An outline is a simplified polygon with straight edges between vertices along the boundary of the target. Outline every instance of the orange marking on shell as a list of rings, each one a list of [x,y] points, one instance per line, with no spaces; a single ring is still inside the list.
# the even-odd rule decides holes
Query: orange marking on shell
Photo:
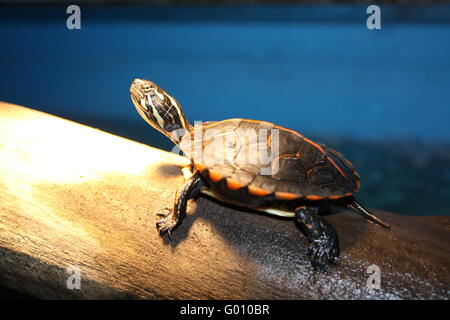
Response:
[[[305,141],[310,144],[316,148],[323,154],[327,157],[327,158],[332,164],[340,173],[343,177],[347,177],[346,176],[340,167],[328,156],[326,154],[322,147],[318,144],[306,138],[304,138]]]
[[[344,196],[342,195],[332,195],[327,198],[331,200],[336,200],[341,198]]]
[[[249,186],[248,189],[249,193],[253,195],[260,196],[264,196],[269,194],[270,192],[267,190],[257,187]]]
[[[349,193],[345,193],[344,196],[345,197],[353,196],[352,195],[352,194],[350,191]]]
[[[243,184],[236,180],[227,178],[226,183],[227,181],[227,187],[232,190],[236,190],[244,186],[243,185]]]
[[[360,185],[360,181],[358,178],[356,181],[357,189],[359,189],[361,184]]]
[[[308,195],[305,197],[307,200],[311,200],[315,201],[318,200],[322,200],[323,198],[322,196],[316,195]]]
[[[308,169],[306,174],[309,176],[313,171],[319,169],[319,168],[323,168],[326,166],[316,166],[310,169]]]
[[[286,200],[292,200],[296,199],[300,197],[299,195],[293,193],[281,192],[275,192],[275,197],[279,199]]]
[[[209,171],[209,175],[210,179],[214,182],[216,182],[222,179],[223,177],[223,175],[216,171],[210,169]]]
[[[279,126],[275,125],[274,127],[277,129],[284,131],[286,131],[298,136],[302,138],[304,138],[301,134],[293,130],[289,129]]]
[[[347,177],[346,176],[342,170],[331,158],[327,156],[328,159],[333,165],[340,173],[343,177]]]
[[[344,162],[350,167],[353,168],[354,166],[349,160],[345,159],[344,158]]]
[[[303,139],[308,143],[312,145],[316,148],[323,154],[325,154],[325,152],[321,146],[309,139],[305,137]]]
[[[197,162],[195,165],[196,169],[200,171],[200,172],[203,171],[204,171],[205,167],[205,166],[201,164],[197,164]]]
[[[295,154],[291,154],[287,153],[286,154],[282,154],[276,158],[280,158],[291,157],[291,158],[295,157]]]

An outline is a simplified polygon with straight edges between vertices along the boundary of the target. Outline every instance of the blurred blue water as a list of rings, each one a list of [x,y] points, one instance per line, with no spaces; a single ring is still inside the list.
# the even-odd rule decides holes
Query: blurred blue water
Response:
[[[1,7],[0,22],[0,100],[16,103],[90,124],[159,147],[170,148],[170,144],[143,122],[131,104],[128,91],[131,81],[137,77],[150,79],[174,95],[181,102],[189,120],[218,120],[235,117],[267,120],[337,145],[348,153],[367,177],[374,171],[382,172],[362,187],[362,196],[368,205],[401,212],[419,214],[450,214],[449,185],[449,156],[443,151],[450,142],[450,5],[422,11],[387,6],[381,30],[371,31],[365,27],[365,7],[309,7],[287,6],[270,11],[263,7],[253,7],[240,17],[239,11],[225,7],[203,7],[199,12],[190,7],[82,7],[82,30],[70,31],[65,26],[65,7],[49,6],[32,12],[27,7]],[[410,202],[411,196],[423,193],[424,188],[437,197]],[[384,161],[389,155],[399,165],[388,173]],[[378,196],[366,190],[386,190],[386,178],[398,182]],[[409,150],[404,164],[394,151],[400,149]],[[373,146],[380,146],[384,156],[375,161]],[[417,185],[412,192],[409,185]],[[420,168],[425,174],[416,174]]]

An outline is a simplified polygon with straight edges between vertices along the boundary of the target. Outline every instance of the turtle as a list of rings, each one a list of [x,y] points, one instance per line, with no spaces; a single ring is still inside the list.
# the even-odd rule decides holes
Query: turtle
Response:
[[[333,205],[349,208],[374,224],[388,228],[390,226],[361,205],[354,196],[360,187],[360,176],[352,164],[340,153],[321,143],[312,141],[296,131],[264,121],[237,118],[220,121],[198,122],[192,127],[177,100],[153,82],[135,78],[130,88],[131,99],[136,109],[145,121],[170,139],[190,160],[190,164],[182,169],[185,179],[183,183],[176,193],[173,206],[157,213],[156,227],[161,237],[167,233],[171,240],[173,231],[182,221],[185,216],[188,200],[197,198],[201,193],[215,198],[220,202],[293,219],[308,240],[309,246],[307,250],[308,256],[313,268],[324,270],[330,265],[337,264],[340,254],[338,235],[333,226],[321,216]]]

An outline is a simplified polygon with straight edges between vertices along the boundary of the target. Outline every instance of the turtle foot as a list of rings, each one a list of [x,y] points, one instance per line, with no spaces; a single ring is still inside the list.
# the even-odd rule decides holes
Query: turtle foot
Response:
[[[315,270],[320,270],[325,271],[329,265],[335,265],[340,255],[340,251],[338,242],[337,237],[330,237],[326,235],[321,235],[312,241],[311,246],[308,251],[308,255],[310,259],[312,265]]]
[[[176,216],[173,212],[173,209],[167,208],[166,208],[160,213],[156,213],[159,218],[157,222],[156,223],[156,227],[161,237],[163,237],[166,232],[171,240],[172,238],[171,233],[172,231],[178,223],[178,220]]]

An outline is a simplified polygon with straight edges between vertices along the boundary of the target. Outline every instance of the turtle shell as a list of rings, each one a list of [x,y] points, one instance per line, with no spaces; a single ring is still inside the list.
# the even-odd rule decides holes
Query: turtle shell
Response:
[[[179,146],[188,157],[192,159],[195,166],[214,189],[214,185],[220,184],[221,188],[217,191],[240,191],[245,190],[248,195],[284,200],[294,200],[298,199],[313,200],[334,199],[349,196],[358,191],[360,178],[353,165],[338,152],[322,144],[311,141],[297,132],[266,122],[244,119],[231,119],[217,122],[206,122],[196,125],[193,131],[184,136]]]

